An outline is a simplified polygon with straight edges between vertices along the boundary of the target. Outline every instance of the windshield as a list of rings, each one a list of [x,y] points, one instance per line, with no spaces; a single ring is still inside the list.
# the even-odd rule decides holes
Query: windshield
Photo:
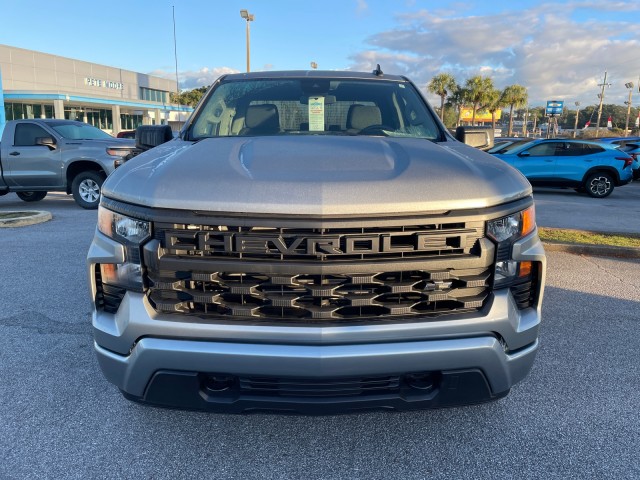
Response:
[[[217,85],[197,114],[188,136],[192,140],[215,137],[279,135],[377,135],[420,138],[435,140],[443,140],[443,134],[434,117],[419,94],[409,82],[374,80],[314,78],[306,77],[297,79],[275,79],[229,80]]]
[[[53,129],[63,137],[69,139],[77,140],[92,139],[113,139],[112,136],[101,130],[88,124],[81,124],[69,123],[67,124],[63,124],[51,125]]]
[[[503,142],[496,141],[496,145],[492,148],[486,151],[489,153],[496,153],[500,154],[509,153],[514,150],[518,148],[522,147],[526,144],[531,142],[533,139],[525,139],[521,140]]]

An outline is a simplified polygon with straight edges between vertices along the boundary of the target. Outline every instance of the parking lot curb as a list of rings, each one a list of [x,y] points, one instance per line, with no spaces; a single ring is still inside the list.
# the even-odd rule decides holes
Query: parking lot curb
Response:
[[[52,214],[47,211],[0,211],[0,215],[13,214],[10,218],[0,218],[0,228],[4,228],[19,227],[42,223],[52,219]]]
[[[565,243],[544,241],[543,244],[546,251],[564,252],[582,255],[597,256],[624,258],[640,258],[640,248],[632,247],[621,247],[605,245],[575,244],[569,244]]]

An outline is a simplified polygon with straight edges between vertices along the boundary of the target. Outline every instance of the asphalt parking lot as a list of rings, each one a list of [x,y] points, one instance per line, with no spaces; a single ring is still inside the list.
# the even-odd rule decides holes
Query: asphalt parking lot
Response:
[[[593,199],[584,194],[580,194],[571,189],[534,188],[534,196],[536,203],[537,222],[539,226],[558,228],[567,228],[589,230],[604,232],[640,233],[640,182],[634,182],[627,185],[615,188],[611,196],[601,199]]]
[[[96,212],[79,209],[70,197],[54,194],[35,204],[26,204],[11,194],[0,198],[0,211],[34,208],[52,211],[52,221],[27,227],[0,230],[0,412],[0,478],[241,478],[377,479],[396,478],[478,479],[513,478],[596,478],[627,479],[640,478],[640,394],[638,374],[640,343],[640,260],[588,257],[550,251],[539,352],[532,374],[501,401],[477,406],[405,413],[377,412],[318,417],[267,415],[223,415],[145,407],[128,402],[101,376],[93,351],[84,259],[94,231]],[[595,200],[571,191],[535,190],[539,225],[640,233],[640,183],[617,189],[609,199]]]

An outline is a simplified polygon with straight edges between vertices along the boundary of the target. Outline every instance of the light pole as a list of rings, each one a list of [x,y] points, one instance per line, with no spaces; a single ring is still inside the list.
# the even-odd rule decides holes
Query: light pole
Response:
[[[625,130],[624,136],[627,137],[628,135],[628,131],[630,114],[631,106],[632,102],[631,102],[634,85],[632,82],[627,82],[629,83],[625,83],[625,87],[629,90],[628,99],[625,103],[628,107],[627,113],[626,117]]]
[[[576,136],[578,125],[579,116],[580,106],[581,105],[580,102],[576,101],[575,104],[576,108],[577,106],[575,121],[574,129],[573,134],[573,138],[576,138]]]
[[[254,21],[254,14],[249,13],[247,9],[241,9],[240,12],[241,17],[246,20],[246,62],[247,66],[246,71],[250,73],[250,27],[249,22]]]

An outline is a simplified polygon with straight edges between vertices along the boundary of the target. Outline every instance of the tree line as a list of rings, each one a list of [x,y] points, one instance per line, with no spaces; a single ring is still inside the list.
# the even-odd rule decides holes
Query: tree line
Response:
[[[546,116],[545,107],[534,107],[521,110],[528,104],[528,93],[526,87],[517,84],[508,86],[502,90],[496,89],[490,77],[476,76],[466,80],[464,84],[458,85],[454,77],[448,73],[442,73],[433,77],[427,85],[427,91],[440,97],[441,101],[438,112],[442,121],[449,128],[459,125],[461,121],[462,107],[472,108],[472,124],[475,123],[476,112],[483,111],[492,113],[492,124],[495,129],[495,112],[499,109],[509,107],[508,117],[509,121],[508,136],[513,136],[513,121],[516,115],[534,124]],[[559,125],[566,130],[575,128],[576,112],[578,116],[577,129],[583,128],[588,124],[594,127],[597,123],[598,105],[592,105],[573,110],[568,108],[565,103],[562,115],[558,118]],[[607,119],[611,117],[614,130],[625,130],[628,108],[619,105],[605,104],[602,108],[600,127],[607,128]],[[629,112],[629,128],[633,129],[640,110],[632,107]]]
[[[202,97],[205,94],[209,87],[207,86],[197,88],[183,91],[179,93],[171,93],[170,96],[171,103],[176,104],[193,107],[195,107]]]
[[[502,108],[509,107],[509,122],[508,135],[512,136],[513,128],[514,109],[527,105],[528,99],[528,93],[526,87],[516,84],[508,86],[502,90],[496,89],[491,78],[478,75],[467,79],[463,85],[458,85],[452,74],[442,73],[433,77],[426,87],[429,92],[440,97],[441,101],[439,112],[441,120],[449,127],[458,126],[461,122],[462,107],[470,106],[472,110],[472,118],[471,123],[475,125],[476,113],[482,111],[486,111],[492,114],[492,124],[495,129],[495,113]],[[450,112],[454,112],[447,115],[447,106]]]

